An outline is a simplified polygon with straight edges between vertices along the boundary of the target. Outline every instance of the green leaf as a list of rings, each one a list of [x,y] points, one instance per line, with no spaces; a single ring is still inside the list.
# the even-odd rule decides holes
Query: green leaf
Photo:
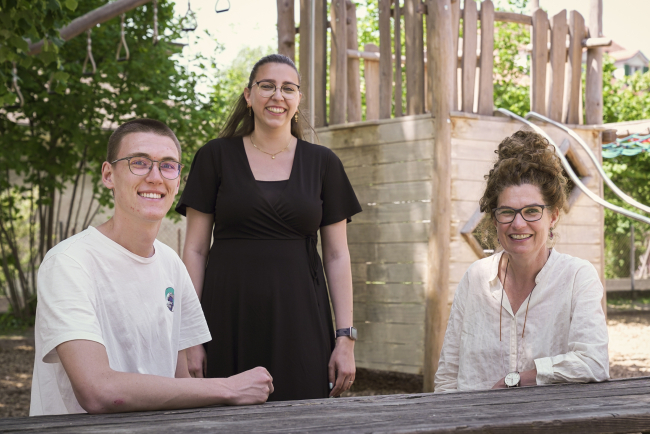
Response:
[[[78,5],[78,4],[77,0],[66,0],[65,3],[66,7],[71,10],[74,11],[75,11]]]

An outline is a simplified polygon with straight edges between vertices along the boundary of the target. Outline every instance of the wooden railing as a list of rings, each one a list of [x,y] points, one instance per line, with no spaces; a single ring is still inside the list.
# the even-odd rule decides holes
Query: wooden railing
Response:
[[[316,25],[320,28],[315,37],[315,52],[325,53],[327,26],[331,26],[329,59],[319,53],[316,62],[314,91],[316,126],[330,125],[419,114],[430,112],[437,84],[435,77],[427,74],[429,60],[438,53],[426,53],[424,41],[431,45],[432,32],[424,32],[423,17],[428,14],[428,5],[438,0],[379,0],[379,24],[380,45],[368,44],[359,50],[357,31],[356,8],[350,0],[331,0],[329,23],[324,12],[327,0],[301,0],[301,22],[300,67],[305,95],[310,84],[303,81],[308,76],[309,8],[316,7]],[[531,32],[531,47],[520,47],[531,51],[531,109],[555,120],[570,124],[583,123],[581,76],[583,48],[594,50],[612,43],[599,35],[591,39],[583,16],[576,11],[562,11],[549,19],[545,11],[538,9],[531,16],[513,13],[495,11],[492,0],[478,2],[467,0],[463,11],[460,0],[451,1],[453,51],[458,57],[440,60],[457,63],[457,75],[454,79],[454,110],[491,116],[493,112],[494,22],[516,23],[529,27]],[[587,84],[595,89],[585,89],[585,93],[599,97],[602,93],[601,82],[588,78]],[[329,62],[329,113],[326,117],[326,71],[322,64]],[[365,93],[366,114],[361,113],[362,90]],[[402,28],[405,37],[403,54],[401,36]],[[406,87],[404,107],[401,95]],[[587,74],[599,73],[588,67]],[[463,38],[458,37],[462,25]],[[362,74],[366,84],[362,89]]]

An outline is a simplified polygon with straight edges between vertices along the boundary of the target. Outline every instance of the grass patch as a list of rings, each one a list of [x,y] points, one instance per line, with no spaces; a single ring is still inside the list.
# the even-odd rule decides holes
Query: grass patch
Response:
[[[12,312],[8,312],[0,315],[0,335],[12,334],[18,332],[24,332],[29,328],[34,326],[35,316],[30,316],[26,318],[20,318],[16,316]]]
[[[621,294],[611,293],[607,293],[607,306],[616,309],[633,309],[631,310],[640,309],[644,310],[650,308],[650,291],[639,291],[638,294],[627,292]]]

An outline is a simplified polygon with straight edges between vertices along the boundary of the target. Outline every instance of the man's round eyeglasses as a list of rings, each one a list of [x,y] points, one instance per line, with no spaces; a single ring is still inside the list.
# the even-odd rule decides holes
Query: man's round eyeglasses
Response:
[[[258,91],[259,95],[265,98],[273,96],[276,93],[277,87],[274,83],[265,81],[258,81],[253,84],[258,86]],[[280,87],[281,93],[284,98],[288,100],[294,99],[299,93],[299,85],[285,83]]]
[[[542,218],[544,209],[549,207],[545,205],[532,205],[517,209],[508,207],[500,207],[492,210],[498,223],[511,223],[515,218],[517,214],[520,214],[525,221],[530,222],[538,221]]]
[[[110,163],[113,164],[126,159],[131,173],[138,176],[144,176],[150,173],[155,163],[158,163],[160,172],[163,177],[169,180],[174,180],[179,176],[184,165],[179,162],[172,160],[165,160],[161,161],[157,160],[151,160],[150,158],[138,156],[139,157],[127,157],[116,160]]]

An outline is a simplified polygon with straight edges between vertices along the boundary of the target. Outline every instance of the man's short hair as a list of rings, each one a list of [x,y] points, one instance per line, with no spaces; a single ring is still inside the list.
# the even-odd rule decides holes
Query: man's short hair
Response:
[[[129,121],[121,125],[113,132],[108,141],[107,152],[107,160],[110,164],[117,159],[121,143],[124,137],[133,133],[151,133],[162,136],[169,137],[176,145],[179,155],[179,161],[181,157],[181,146],[174,132],[164,123],[160,121],[152,119],[141,118]]]

